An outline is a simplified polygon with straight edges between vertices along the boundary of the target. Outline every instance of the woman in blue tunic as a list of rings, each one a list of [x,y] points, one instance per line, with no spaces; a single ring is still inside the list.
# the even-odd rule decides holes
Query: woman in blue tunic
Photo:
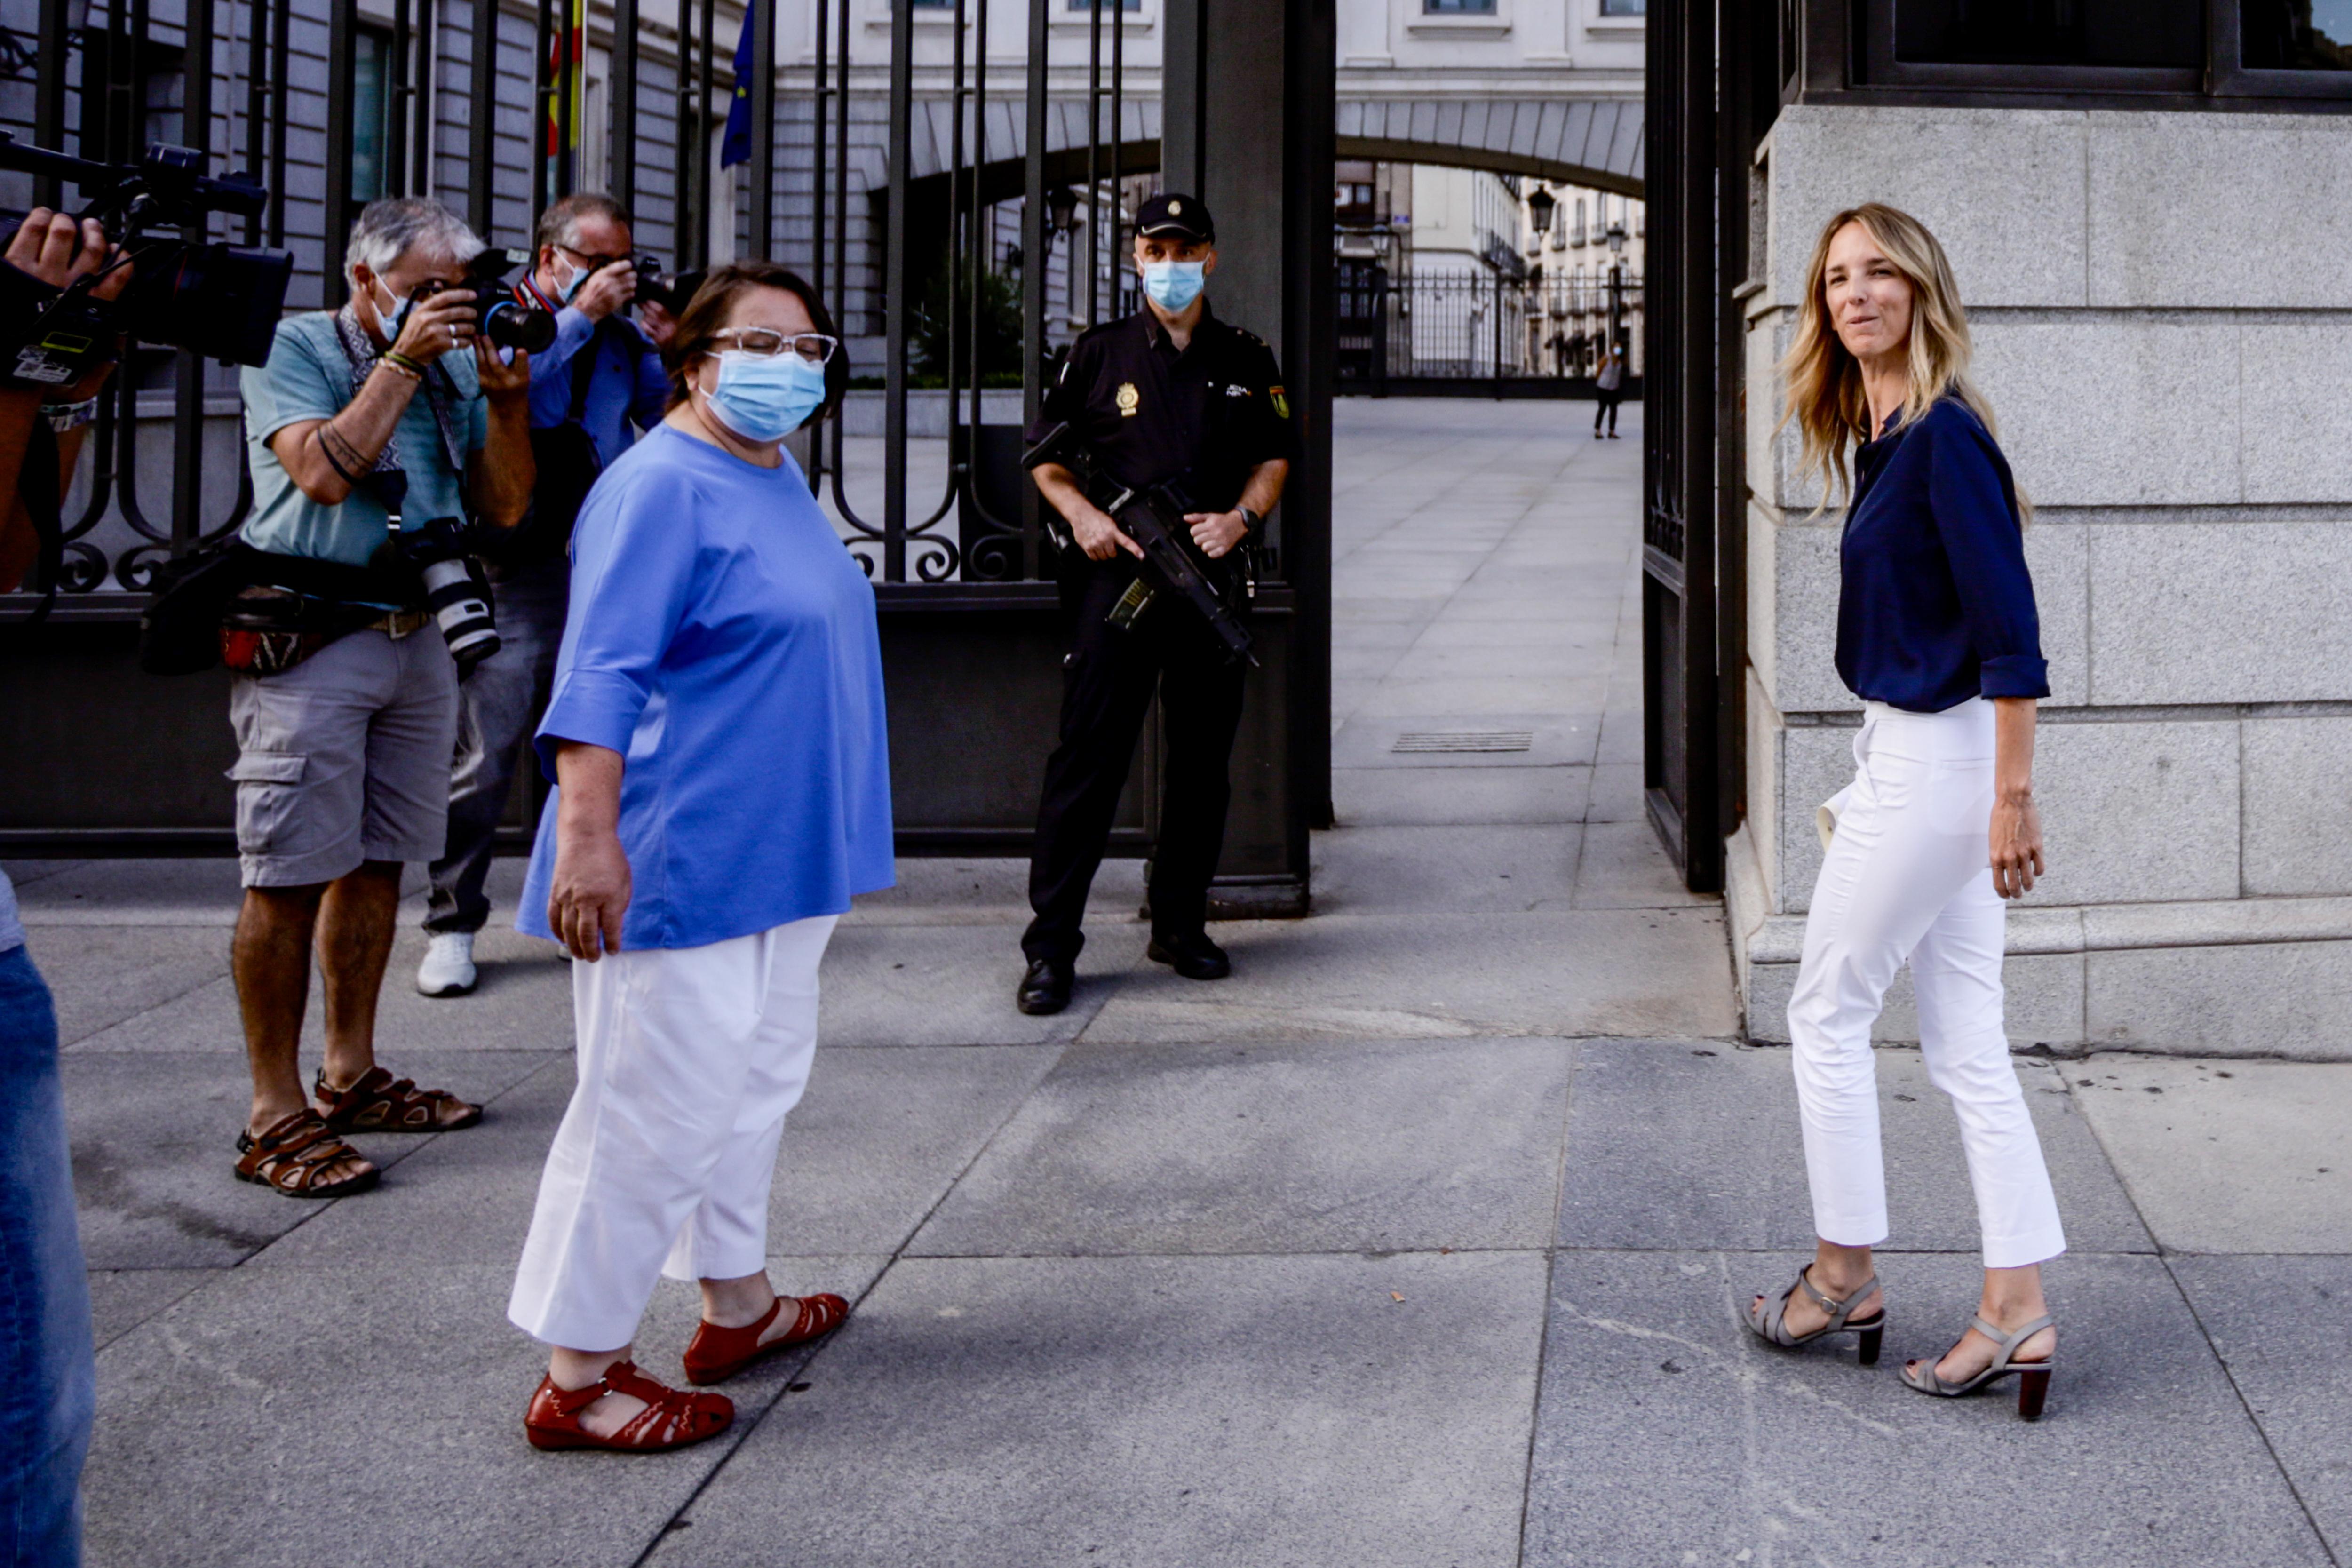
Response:
[[[524,1424],[534,1447],[656,1452],[716,1436],[733,1418],[724,1396],[666,1388],[635,1370],[629,1345],[658,1275],[699,1282],[703,1317],[683,1359],[693,1384],[719,1383],[763,1356],[832,1331],[849,1311],[839,1296],[779,1297],[766,1275],[768,1196],[783,1120],[804,1089],[815,1044],[818,960],[853,895],[890,886],[893,866],[882,679],[873,592],[780,442],[837,402],[848,368],[823,308],[804,281],[772,262],[716,268],[681,318],[668,353],[674,384],[665,422],[605,471],[579,515],[568,617],[538,752],[557,789],[541,822],[519,928],[564,943],[572,956],[579,1083],[550,1152],[509,1308],[510,1320],[552,1349]]]
[[[1934,236],[1907,214],[1872,203],[1835,216],[1814,247],[1788,371],[1788,413],[1825,489],[1854,443],[1854,475],[1842,542],[1837,669],[1866,708],[1853,748],[1857,774],[1820,813],[1827,849],[1808,913],[1802,961],[1788,1013],[1817,1238],[1816,1256],[1786,1291],[1751,1303],[1749,1327],[1783,1348],[1853,1331],[1865,1364],[1875,1362],[1886,1319],[1872,1256],[1888,1230],[1871,1035],[1887,986],[1906,960],[1912,970],[1926,1067],[1958,1116],[1980,1223],[1985,1278],[1972,1325],[1942,1358],[1908,1363],[1903,1381],[1924,1394],[1956,1396],[2017,1376],[2021,1415],[2039,1416],[2056,1344],[2039,1267],[2065,1246],[2041,1147],[2010,1056],[2003,1015],[2004,901],[2032,889],[2044,858],[2031,781],[2037,700],[2049,694],[2022,537],[2025,510],[1994,437],[1990,406],[1968,376],[1971,341],[1952,272]]]

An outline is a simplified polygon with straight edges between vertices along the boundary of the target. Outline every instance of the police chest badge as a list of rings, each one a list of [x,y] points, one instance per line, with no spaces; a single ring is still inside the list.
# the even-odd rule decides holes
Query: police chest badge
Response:
[[[1115,400],[1122,416],[1133,417],[1139,412],[1139,394],[1136,385],[1132,382],[1121,384],[1117,390]]]
[[[1276,384],[1269,388],[1269,395],[1272,405],[1278,417],[1286,420],[1290,414],[1283,385]]]

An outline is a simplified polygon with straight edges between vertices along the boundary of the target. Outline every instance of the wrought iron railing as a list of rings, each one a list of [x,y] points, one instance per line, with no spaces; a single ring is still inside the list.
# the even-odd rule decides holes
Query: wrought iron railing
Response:
[[[1627,376],[1639,378],[1643,363],[1643,293],[1638,278],[1546,273],[1516,279],[1480,266],[1415,263],[1413,270],[1396,278],[1384,264],[1340,261],[1336,284],[1339,370],[1342,381],[1360,384],[1402,380],[1588,379],[1597,374],[1604,348],[1613,342],[1627,357]]]
[[[345,232],[363,198],[421,192],[449,199],[492,244],[525,245],[538,212],[586,180],[585,132],[604,132],[603,186],[638,213],[637,240],[687,270],[737,253],[772,256],[805,271],[847,334],[878,349],[884,418],[878,516],[850,500],[840,422],[807,467],[829,493],[850,547],[878,582],[1022,581],[1051,573],[1028,489],[1004,482],[1019,448],[1008,425],[984,418],[982,383],[1018,373],[1025,415],[1034,415],[1067,321],[1097,321],[1121,301],[1116,218],[1122,181],[1152,166],[1157,150],[1129,89],[1126,11],[1114,0],[1087,19],[1083,137],[1049,149],[1049,14],[1068,0],[997,0],[1027,10],[1029,50],[1018,82],[992,80],[985,46],[991,0],[952,0],[952,55],[945,68],[916,59],[915,19],[951,9],[890,0],[887,61],[875,58],[847,0],[800,0],[793,16],[814,14],[802,63],[779,70],[773,25],[743,32],[743,81],[725,41],[743,26],[735,0],[16,0],[39,5],[34,110],[25,139],[94,160],[135,159],[150,138],[191,146],[266,182],[272,198],[238,237],[297,251],[290,310],[339,303]],[[68,523],[64,593],[90,600],[149,586],[156,563],[239,527],[252,504],[232,376],[184,353],[135,352],[102,398]],[[944,313],[949,465],[940,495],[908,493],[913,336]],[[983,363],[989,308],[1006,288],[994,243],[1012,217],[1017,208],[1022,263],[1018,365]],[[1049,322],[1046,263],[1055,240],[1082,242],[1054,198],[1084,177],[1086,283]],[[863,210],[855,100],[878,91],[887,104],[880,210]],[[751,131],[740,192],[724,187],[714,151],[737,101]],[[945,169],[917,176],[918,114],[948,121]],[[606,55],[601,114],[583,94],[591,43]],[[20,180],[0,195],[55,205],[74,194]],[[944,262],[944,298],[915,299],[932,260]],[[1019,102],[1018,134],[992,134],[990,112]],[[944,257],[918,253],[917,232],[945,233]],[[383,73],[360,92],[362,47]],[[862,223],[871,255],[861,270],[851,241]],[[159,128],[156,103],[186,106]],[[168,416],[169,462],[152,446]],[[364,105],[382,101],[381,122],[361,123]],[[236,424],[235,474],[222,458]],[[363,160],[374,188],[354,187]]]

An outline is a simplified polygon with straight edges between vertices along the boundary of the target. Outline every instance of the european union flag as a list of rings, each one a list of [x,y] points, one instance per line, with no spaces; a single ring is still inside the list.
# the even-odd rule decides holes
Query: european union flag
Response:
[[[753,71],[753,26],[758,15],[758,0],[748,0],[733,62],[734,88],[723,139],[720,163],[723,169],[750,162],[751,155],[751,106],[750,90]]]

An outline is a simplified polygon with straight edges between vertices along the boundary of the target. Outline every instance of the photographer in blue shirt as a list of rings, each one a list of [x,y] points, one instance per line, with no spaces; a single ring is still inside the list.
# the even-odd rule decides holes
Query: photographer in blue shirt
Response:
[[[529,417],[539,478],[530,517],[487,563],[502,647],[464,683],[458,745],[453,761],[446,848],[433,865],[425,928],[430,935],[415,984],[428,996],[463,996],[478,983],[472,942],[490,913],[485,888],[499,818],[509,796],[521,744],[545,704],[565,615],[569,540],[579,509],[597,476],[662,417],[669,384],[660,355],[676,325],[663,305],[646,300],[628,318],[639,287],[630,214],[610,196],[583,192],[547,208],[537,227],[535,268],[515,289],[519,300],[556,313],[558,331],[554,345],[532,357]]]

